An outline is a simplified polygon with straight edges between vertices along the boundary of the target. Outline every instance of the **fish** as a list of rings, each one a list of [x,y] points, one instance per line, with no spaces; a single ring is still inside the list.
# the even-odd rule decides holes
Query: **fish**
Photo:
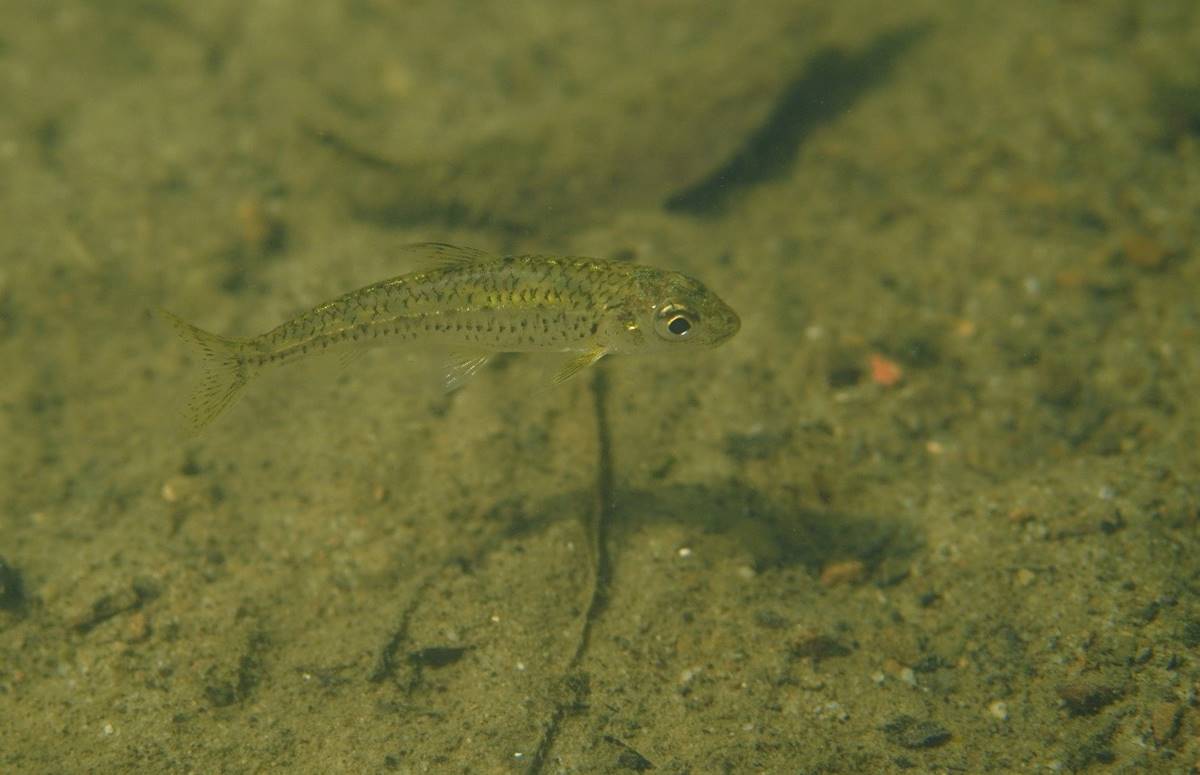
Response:
[[[607,355],[689,350],[718,346],[738,332],[741,322],[736,312],[702,283],[684,274],[628,262],[585,257],[542,255],[499,255],[476,249],[431,242],[406,246],[402,251],[417,262],[415,271],[374,283],[334,298],[255,337],[235,338],[208,332],[163,309],[161,314],[204,360],[203,378],[188,402],[184,417],[195,432],[203,429],[234,404],[254,377],[263,370],[329,351],[348,363],[368,347],[391,344],[441,348],[447,353],[445,387],[452,391],[466,382],[495,354],[509,352],[558,352],[567,356],[553,377],[554,384],[566,381]]]

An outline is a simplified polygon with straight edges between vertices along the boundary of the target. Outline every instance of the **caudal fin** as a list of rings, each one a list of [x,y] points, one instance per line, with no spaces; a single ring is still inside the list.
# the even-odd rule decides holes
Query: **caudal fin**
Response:
[[[204,428],[237,400],[245,386],[254,375],[254,369],[247,359],[247,341],[220,336],[201,329],[165,310],[159,309],[161,316],[174,326],[181,338],[195,347],[203,355],[205,368],[201,382],[193,393],[186,407],[185,416],[193,431],[198,432]]]

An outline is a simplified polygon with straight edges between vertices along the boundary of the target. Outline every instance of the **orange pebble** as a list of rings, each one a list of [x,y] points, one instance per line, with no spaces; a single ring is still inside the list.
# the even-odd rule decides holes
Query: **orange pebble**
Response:
[[[1152,270],[1162,268],[1167,258],[1167,251],[1161,242],[1146,234],[1127,234],[1121,241],[1121,246],[1126,258],[1139,267]]]
[[[865,574],[865,566],[861,561],[855,560],[830,563],[823,568],[820,575],[820,583],[825,586],[833,586],[848,583],[856,583],[862,580]]]
[[[869,357],[869,368],[872,381],[884,387],[890,387],[901,381],[903,377],[903,371],[900,365],[894,361],[878,353],[872,353]]]

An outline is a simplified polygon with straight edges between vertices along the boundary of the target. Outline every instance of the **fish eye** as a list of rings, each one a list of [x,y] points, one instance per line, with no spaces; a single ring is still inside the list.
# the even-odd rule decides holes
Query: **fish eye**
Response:
[[[670,340],[685,338],[695,325],[695,314],[686,309],[675,305],[668,305],[661,310],[656,321],[656,330],[662,338]]]

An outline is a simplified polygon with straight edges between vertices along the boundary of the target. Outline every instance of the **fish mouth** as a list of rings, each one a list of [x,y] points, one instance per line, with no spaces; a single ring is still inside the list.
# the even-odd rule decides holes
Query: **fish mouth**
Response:
[[[741,327],[741,319],[731,308],[728,312],[729,329],[726,338],[729,338],[739,332]]]
[[[725,309],[725,332],[719,341],[725,341],[737,334],[741,327],[741,321],[737,313],[730,308]]]
[[[730,308],[726,308],[719,313],[718,319],[720,322],[720,333],[713,337],[708,345],[714,347],[724,343],[738,333],[741,327],[741,321],[739,316]]]

